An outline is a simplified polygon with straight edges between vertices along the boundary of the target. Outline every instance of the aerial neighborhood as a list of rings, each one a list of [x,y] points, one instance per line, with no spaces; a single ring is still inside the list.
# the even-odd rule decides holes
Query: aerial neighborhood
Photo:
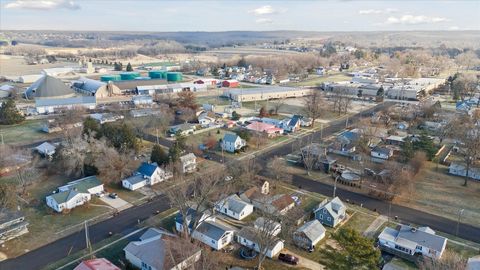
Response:
[[[155,1],[26,1],[10,0],[0,3],[2,21],[7,27],[0,32],[0,269],[153,270],[216,269],[248,270],[325,269],[432,269],[480,270],[480,35],[478,27],[478,2],[461,0],[457,4],[423,1],[348,1],[276,1],[166,1],[157,7]],[[433,15],[415,15],[428,4]],[[340,9],[344,17],[333,16]],[[450,5],[447,12],[438,6]]]

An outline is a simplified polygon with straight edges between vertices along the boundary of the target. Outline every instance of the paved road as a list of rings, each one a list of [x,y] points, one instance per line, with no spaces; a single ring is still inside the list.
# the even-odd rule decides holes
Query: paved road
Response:
[[[86,248],[84,231],[80,231],[72,234],[20,256],[15,258],[0,262],[0,270],[30,270],[41,269],[49,264],[64,258],[69,254],[73,254],[81,250]],[[116,234],[126,235],[131,232],[134,231],[139,219],[144,220],[151,216],[157,211],[164,211],[170,208],[168,201],[165,196],[159,196],[152,201],[137,207],[133,207],[121,212],[116,216],[91,226],[89,228],[90,242],[94,244],[109,237],[108,234],[110,231]]]

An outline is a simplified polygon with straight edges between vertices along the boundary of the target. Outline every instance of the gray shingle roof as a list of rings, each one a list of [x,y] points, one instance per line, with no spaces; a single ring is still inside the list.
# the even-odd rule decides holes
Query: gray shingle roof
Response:
[[[70,88],[62,81],[59,79],[47,75],[42,77],[35,82],[27,89],[25,93],[28,98],[58,98],[71,97],[75,95],[75,92]]]
[[[241,213],[249,204],[243,201],[238,195],[234,194],[230,196],[219,202],[219,205],[224,207],[236,213]]]
[[[447,240],[445,237],[440,236],[427,232],[421,230],[417,230],[409,226],[403,225],[400,229],[398,234],[397,239],[402,238],[408,240],[437,251],[441,251],[444,245]]]
[[[233,133],[225,133],[223,139],[223,141],[228,142],[234,143],[237,139],[238,135]]]
[[[225,233],[225,232],[229,231],[233,231],[233,229],[231,229],[218,223],[214,222],[204,221],[197,227],[196,231],[197,231],[207,236],[212,239],[219,241]]]
[[[306,223],[299,228],[298,227],[297,232],[303,232],[307,238],[311,240],[315,240],[316,239],[326,232],[325,228],[323,226],[319,221],[315,219]]]
[[[72,96],[74,97],[62,98],[52,98],[36,99],[35,101],[35,105],[36,107],[47,106],[64,106],[73,105],[92,104],[96,104],[96,100],[95,97],[91,96]]]

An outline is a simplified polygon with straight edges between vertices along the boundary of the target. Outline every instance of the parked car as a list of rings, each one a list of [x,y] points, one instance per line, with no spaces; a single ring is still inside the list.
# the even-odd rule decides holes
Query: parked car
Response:
[[[293,265],[297,265],[299,261],[300,260],[296,257],[292,255],[283,253],[280,253],[278,257],[279,260]]]
[[[100,198],[105,196],[106,195],[102,192],[98,193],[95,195]]]
[[[118,195],[115,193],[110,193],[109,196],[110,198],[114,199],[118,198]]]

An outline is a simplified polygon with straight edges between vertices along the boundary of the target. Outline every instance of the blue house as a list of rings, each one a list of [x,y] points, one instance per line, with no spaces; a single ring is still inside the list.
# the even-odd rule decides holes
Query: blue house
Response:
[[[346,207],[341,200],[337,197],[336,197],[330,201],[326,199],[318,205],[318,206],[314,211],[315,218],[323,224],[330,227],[334,227],[343,221],[346,217]]]

